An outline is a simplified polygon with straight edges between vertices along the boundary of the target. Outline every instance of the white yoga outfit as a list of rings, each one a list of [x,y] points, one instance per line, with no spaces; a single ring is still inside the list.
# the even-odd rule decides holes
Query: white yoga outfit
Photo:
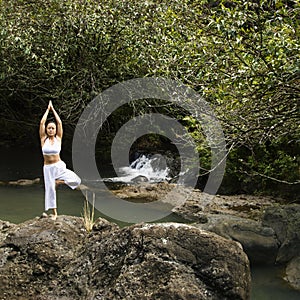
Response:
[[[72,171],[66,168],[66,164],[61,160],[57,162],[49,165],[44,165],[43,169],[45,189],[45,210],[52,209],[57,207],[56,200],[56,187],[55,180],[63,180],[65,184],[67,184],[70,188],[74,189],[80,185],[81,179]],[[43,155],[48,155],[59,154],[61,146],[59,141],[56,138],[53,145],[51,145],[49,139],[47,138],[42,149]]]
[[[42,148],[42,151],[44,155],[52,155],[59,154],[61,150],[61,142],[55,137],[54,136],[54,140],[53,144],[50,143],[50,139],[48,138],[46,138],[44,144]]]

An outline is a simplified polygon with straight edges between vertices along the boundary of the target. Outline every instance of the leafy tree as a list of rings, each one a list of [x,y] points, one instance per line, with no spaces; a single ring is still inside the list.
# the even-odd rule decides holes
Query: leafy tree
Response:
[[[0,2],[0,109],[1,113],[0,126],[7,129],[7,133],[14,136],[36,131],[36,125],[49,99],[53,99],[71,132],[86,104],[98,93],[118,82],[133,78],[148,76],[160,76],[180,80],[200,93],[211,104],[223,127],[229,151],[226,182],[234,179],[240,183],[239,192],[246,186],[254,185],[263,189],[272,189],[274,181],[299,189],[299,142],[300,138],[299,117],[299,14],[300,10],[299,1],[277,0],[220,1],[200,0],[107,1],[51,0],[40,1],[12,0]],[[209,151],[200,125],[190,116],[171,105],[164,107],[158,100],[150,103],[152,111],[164,112],[185,124],[198,142],[202,165],[209,165]],[[103,137],[114,132],[128,117],[143,111],[149,111],[149,102],[143,101],[124,108],[112,116],[103,131]]]

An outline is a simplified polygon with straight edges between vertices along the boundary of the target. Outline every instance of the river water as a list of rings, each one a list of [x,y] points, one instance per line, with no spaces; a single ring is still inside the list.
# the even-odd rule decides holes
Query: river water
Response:
[[[44,209],[44,189],[43,184],[37,184],[32,186],[14,186],[0,185],[0,219],[16,223],[20,223],[26,220],[40,216]],[[23,178],[29,179],[42,178],[42,163],[39,147],[28,149],[10,149],[2,148],[0,151],[0,181],[4,181],[15,180]],[[277,267],[255,267],[251,268],[252,280],[251,300],[296,300],[300,299],[300,293],[290,288],[286,282],[282,279],[282,270]],[[81,191],[76,190],[72,190],[67,187],[62,186],[57,189],[58,210],[59,214],[82,216],[85,197]],[[116,220],[96,210],[95,217],[102,217],[117,224],[122,227],[130,224]],[[183,220],[171,214],[160,221],[169,221],[182,222]],[[128,175],[132,177],[132,174],[139,175],[136,170],[129,170]],[[149,170],[140,170],[144,174],[149,174]]]

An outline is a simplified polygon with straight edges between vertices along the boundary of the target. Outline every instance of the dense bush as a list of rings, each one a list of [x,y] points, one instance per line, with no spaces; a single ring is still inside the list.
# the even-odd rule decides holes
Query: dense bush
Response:
[[[0,100],[1,128],[6,128],[0,134],[3,138],[35,133],[38,121],[49,99],[54,101],[70,133],[86,104],[98,93],[118,82],[133,78],[148,76],[160,76],[180,80],[194,89],[210,102],[223,126],[229,152],[225,182],[239,182],[239,192],[248,180],[259,189],[268,189],[272,182],[279,182],[287,186],[299,186],[299,82],[299,31],[300,9],[298,1],[275,0],[223,1],[193,0],[116,1],[45,0],[41,1],[12,0],[0,2]],[[201,128],[193,118],[188,119],[186,114],[179,114],[176,108],[169,106],[168,114],[180,119],[190,130],[198,143],[203,166],[210,161]],[[123,108],[122,113],[111,118],[110,127],[103,130],[104,136],[118,127],[117,123],[127,118],[123,113],[135,115],[132,108]],[[140,103],[140,109],[145,110],[147,106]]]

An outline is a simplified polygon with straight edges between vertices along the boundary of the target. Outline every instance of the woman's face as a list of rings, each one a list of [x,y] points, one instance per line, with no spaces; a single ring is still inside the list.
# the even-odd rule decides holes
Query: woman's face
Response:
[[[56,132],[56,124],[52,122],[51,122],[49,123],[48,123],[46,128],[46,132],[48,136],[55,136]]]

